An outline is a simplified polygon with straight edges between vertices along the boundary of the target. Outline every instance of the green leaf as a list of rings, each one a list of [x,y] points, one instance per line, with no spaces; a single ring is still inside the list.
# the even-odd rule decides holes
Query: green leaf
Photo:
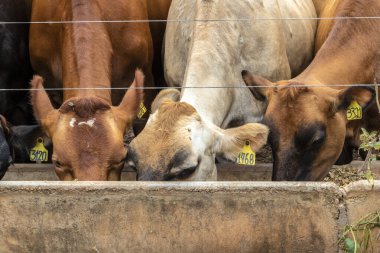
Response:
[[[361,129],[363,133],[362,134],[366,136],[370,135],[369,134],[367,130],[363,128],[361,128]]]
[[[366,143],[363,142],[360,146],[359,149],[363,149],[364,151],[368,151],[370,148],[370,146]]]
[[[369,170],[364,174],[366,178],[366,179],[370,182],[374,181],[374,177],[371,170]]]
[[[346,238],[344,242],[344,248],[346,252],[350,253],[354,253],[355,251],[355,241],[350,238]],[[356,249],[357,253],[360,248],[359,244],[356,244]]]

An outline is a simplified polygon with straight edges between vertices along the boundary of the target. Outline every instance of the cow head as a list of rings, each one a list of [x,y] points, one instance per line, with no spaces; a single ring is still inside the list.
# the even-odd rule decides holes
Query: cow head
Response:
[[[129,164],[137,169],[138,180],[216,180],[216,175],[215,156],[220,155],[230,159],[235,159],[248,139],[253,150],[257,150],[265,144],[267,139],[268,131],[266,126],[259,124],[247,124],[240,127],[223,130],[213,124],[202,119],[193,106],[184,102],[179,102],[180,93],[176,90],[165,90],[158,95],[152,105],[152,113],[144,129],[131,143],[127,160]]]
[[[9,145],[9,138],[11,134],[11,130],[9,125],[4,117],[0,115],[0,179],[2,179],[4,175],[12,161],[11,151]]]
[[[273,173],[273,180],[288,180],[311,181],[323,179],[341,154],[345,140],[352,131],[347,131],[347,122],[346,109],[354,99],[360,104],[362,108],[366,108],[373,99],[373,90],[363,87],[354,87],[341,90],[325,87],[300,87],[300,84],[289,81],[282,81],[275,84],[261,77],[253,75],[247,71],[242,71],[244,82],[249,86],[252,93],[257,99],[266,100],[268,105],[263,122],[268,125],[270,130],[268,141],[272,149],[274,162]]]
[[[44,88],[42,78],[37,76],[32,81],[32,104],[36,117],[52,140],[53,146],[53,160],[56,172],[61,180],[120,180],[121,172],[127,152],[123,142],[123,137],[127,129],[131,127],[132,122],[136,115],[143,98],[143,92],[140,88],[143,86],[144,78],[141,71],[136,71],[135,80],[125,95],[120,105],[116,107],[111,106],[107,101],[97,97],[74,97],[64,102],[59,109],[54,109]]]

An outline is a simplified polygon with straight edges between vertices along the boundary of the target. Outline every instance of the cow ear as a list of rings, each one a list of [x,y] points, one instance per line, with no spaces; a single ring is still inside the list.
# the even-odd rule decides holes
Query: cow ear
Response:
[[[12,132],[11,128],[11,124],[1,115],[0,116],[0,124],[4,131],[5,136],[8,138],[11,136]]]
[[[262,124],[254,123],[249,123],[242,126],[236,128],[232,128],[225,130],[219,129],[216,139],[214,143],[214,152],[219,155],[231,160],[235,160],[239,153],[244,147],[246,142],[249,141],[251,146],[251,149],[255,152],[261,149],[264,144],[266,144],[269,131],[268,127]]]
[[[245,83],[249,88],[251,92],[256,99],[260,101],[266,101],[268,94],[269,89],[274,86],[274,84],[268,80],[260,76],[254,75],[249,72],[250,71],[244,70],[243,70],[241,74],[243,79]]]
[[[180,91],[179,91],[176,89],[167,89],[162,91],[156,96],[156,97],[153,102],[151,107],[153,113],[160,107],[163,102],[171,101],[172,102],[178,102],[180,99]]]
[[[35,75],[31,82],[31,101],[35,116],[42,126],[47,132],[50,138],[53,131],[54,133],[54,127],[59,115],[58,110],[54,109],[53,105],[52,105],[49,97],[44,88],[43,84],[43,80],[41,76]]]
[[[124,96],[119,106],[113,108],[113,111],[116,115],[116,117],[119,121],[121,129],[126,129],[130,125],[131,125],[136,116],[140,110],[140,106],[144,98],[144,94],[143,90],[145,77],[141,70],[137,69],[135,72],[135,77],[134,81]]]
[[[364,110],[366,109],[375,102],[375,95],[376,97],[375,90],[371,87],[350,87],[350,88],[340,91],[338,97],[338,105],[339,103],[338,109],[341,110],[345,110],[350,105],[352,101],[356,101],[363,109]]]

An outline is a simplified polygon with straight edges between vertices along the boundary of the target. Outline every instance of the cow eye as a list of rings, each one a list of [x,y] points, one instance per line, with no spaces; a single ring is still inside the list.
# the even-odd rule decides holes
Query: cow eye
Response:
[[[315,123],[317,124],[312,124],[305,126],[307,127],[302,128],[296,133],[295,138],[295,147],[298,149],[296,150],[302,153],[306,151],[306,150],[319,148],[324,143],[326,135],[326,127],[321,123]]]
[[[62,167],[62,163],[58,160],[53,160],[54,165],[57,167]]]
[[[198,163],[197,165],[185,168],[173,168],[170,172],[168,176],[168,180],[172,180],[177,179],[181,180],[185,179],[189,177],[195,172],[198,167]]]
[[[324,139],[325,138],[317,138],[313,140],[312,145],[317,145],[322,143]]]
[[[312,146],[317,146],[321,145],[324,142],[325,138],[325,132],[321,130],[318,130],[316,134],[314,136],[311,143]]]
[[[181,171],[176,177],[179,179],[183,179],[187,178],[193,174],[197,168],[199,166],[192,166],[194,167],[187,168]]]

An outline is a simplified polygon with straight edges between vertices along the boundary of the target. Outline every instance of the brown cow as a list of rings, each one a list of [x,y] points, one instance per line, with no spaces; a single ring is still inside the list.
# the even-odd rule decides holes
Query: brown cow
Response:
[[[334,16],[336,12],[338,7],[343,0],[313,0],[314,5],[317,13],[318,18],[322,18],[318,21],[317,34],[316,32],[315,43],[315,52],[317,52],[321,47],[327,38],[329,33],[331,30],[334,23],[334,19],[332,19]]]
[[[33,24],[30,31],[30,47],[32,64],[37,73],[43,76],[46,81],[44,85],[49,88],[85,88],[85,90],[66,90],[62,92],[49,92],[50,100],[46,92],[32,92],[32,102],[36,116],[52,139],[54,148],[53,158],[58,176],[63,180],[120,180],[120,173],[127,152],[123,144],[123,134],[130,127],[142,100],[142,90],[131,89],[126,93],[103,90],[110,87],[123,88],[134,81],[134,88],[143,87],[144,77],[140,71],[135,72],[136,67],[141,69],[145,75],[145,86],[153,86],[152,64],[154,52],[150,26],[148,22],[126,23],[99,23],[79,22],[81,23]],[[32,8],[32,21],[49,21],[148,20],[150,13],[154,18],[161,19],[167,14],[170,0],[157,1],[143,0],[115,0],[111,2],[106,0],[34,0]],[[43,89],[43,79],[35,76],[31,87]],[[154,93],[147,92],[148,103],[154,98]],[[115,107],[111,105],[121,103],[119,107]]]
[[[288,81],[281,81],[274,84],[262,78],[243,71],[243,78],[248,86],[261,86],[250,88],[255,98],[267,100],[268,104],[264,120],[271,130],[269,141],[273,151],[274,161],[273,180],[319,180],[323,179],[342,151],[345,140],[352,146],[358,146],[360,127],[364,127],[368,130],[380,129],[380,116],[374,102],[374,90],[370,87],[348,87],[328,86],[335,84],[355,84],[372,83],[375,78],[380,78],[380,35],[379,31],[380,19],[363,19],[344,19],[335,21],[332,31],[309,67],[297,77]],[[346,0],[337,9],[336,16],[351,17],[366,17],[377,16],[380,12],[380,2],[376,0]],[[355,100],[363,109],[363,120],[348,121],[346,108]],[[296,87],[305,84],[316,84],[322,87]],[[274,86],[265,89],[262,86]]]

